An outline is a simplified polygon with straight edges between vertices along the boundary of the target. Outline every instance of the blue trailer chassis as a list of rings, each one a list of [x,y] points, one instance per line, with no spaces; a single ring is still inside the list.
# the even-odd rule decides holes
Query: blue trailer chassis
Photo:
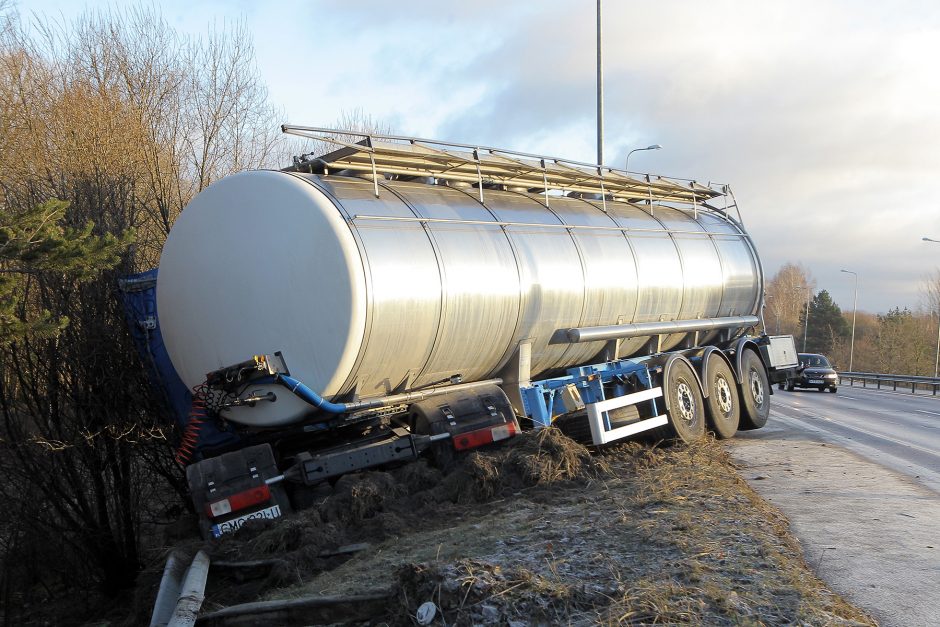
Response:
[[[525,414],[532,420],[534,428],[539,429],[551,426],[555,418],[564,414],[584,409],[591,429],[593,444],[601,444],[665,425],[667,421],[665,414],[661,414],[658,400],[663,398],[662,388],[655,385],[646,358],[640,358],[633,360],[625,359],[567,369],[567,375],[535,381],[519,386]],[[610,418],[610,410],[646,402],[648,416],[625,425],[615,427]]]

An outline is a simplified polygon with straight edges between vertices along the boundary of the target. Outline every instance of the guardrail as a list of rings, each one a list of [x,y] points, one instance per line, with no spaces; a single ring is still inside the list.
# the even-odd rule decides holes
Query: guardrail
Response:
[[[839,372],[840,384],[848,380],[850,386],[854,386],[856,381],[860,381],[866,389],[871,381],[877,389],[882,389],[883,384],[891,386],[895,392],[900,384],[902,388],[910,387],[911,393],[917,393],[918,389],[932,392],[932,395],[936,396],[940,387],[940,378],[889,374],[852,372]]]

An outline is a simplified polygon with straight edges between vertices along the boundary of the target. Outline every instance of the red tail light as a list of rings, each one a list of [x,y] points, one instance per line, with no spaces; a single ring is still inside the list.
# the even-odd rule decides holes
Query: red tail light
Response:
[[[514,421],[492,427],[488,427],[454,436],[453,441],[454,448],[457,450],[466,450],[471,449],[515,436],[518,430]]]
[[[209,517],[214,518],[245,509],[254,505],[264,503],[270,500],[271,496],[269,487],[265,484],[229,496],[229,497],[206,504],[206,511]]]

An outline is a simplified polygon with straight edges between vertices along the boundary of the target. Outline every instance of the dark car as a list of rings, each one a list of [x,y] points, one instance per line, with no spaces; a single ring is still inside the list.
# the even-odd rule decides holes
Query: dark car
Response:
[[[788,391],[792,391],[795,387],[804,388],[815,388],[821,391],[827,389],[832,393],[836,393],[838,376],[828,360],[823,354],[798,353],[799,367],[795,372],[795,376],[788,378],[785,385]],[[781,383],[779,387],[783,389],[785,384]]]

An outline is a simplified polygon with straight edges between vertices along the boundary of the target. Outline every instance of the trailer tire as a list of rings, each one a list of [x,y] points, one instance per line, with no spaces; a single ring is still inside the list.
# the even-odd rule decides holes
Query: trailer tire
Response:
[[[740,418],[739,430],[746,430],[759,429],[765,425],[769,416],[770,406],[770,388],[767,373],[758,355],[752,350],[745,350],[741,363],[741,377],[740,394],[742,401],[742,410]]]
[[[709,393],[706,402],[708,425],[719,439],[727,439],[733,437],[738,430],[740,419],[740,398],[732,370],[725,361],[717,353],[712,353],[709,357],[706,366],[706,385]]]
[[[668,396],[668,423],[663,433],[667,438],[687,443],[696,441],[704,437],[705,431],[705,412],[704,401],[700,386],[692,367],[684,360],[677,360],[666,372],[665,392]]]

